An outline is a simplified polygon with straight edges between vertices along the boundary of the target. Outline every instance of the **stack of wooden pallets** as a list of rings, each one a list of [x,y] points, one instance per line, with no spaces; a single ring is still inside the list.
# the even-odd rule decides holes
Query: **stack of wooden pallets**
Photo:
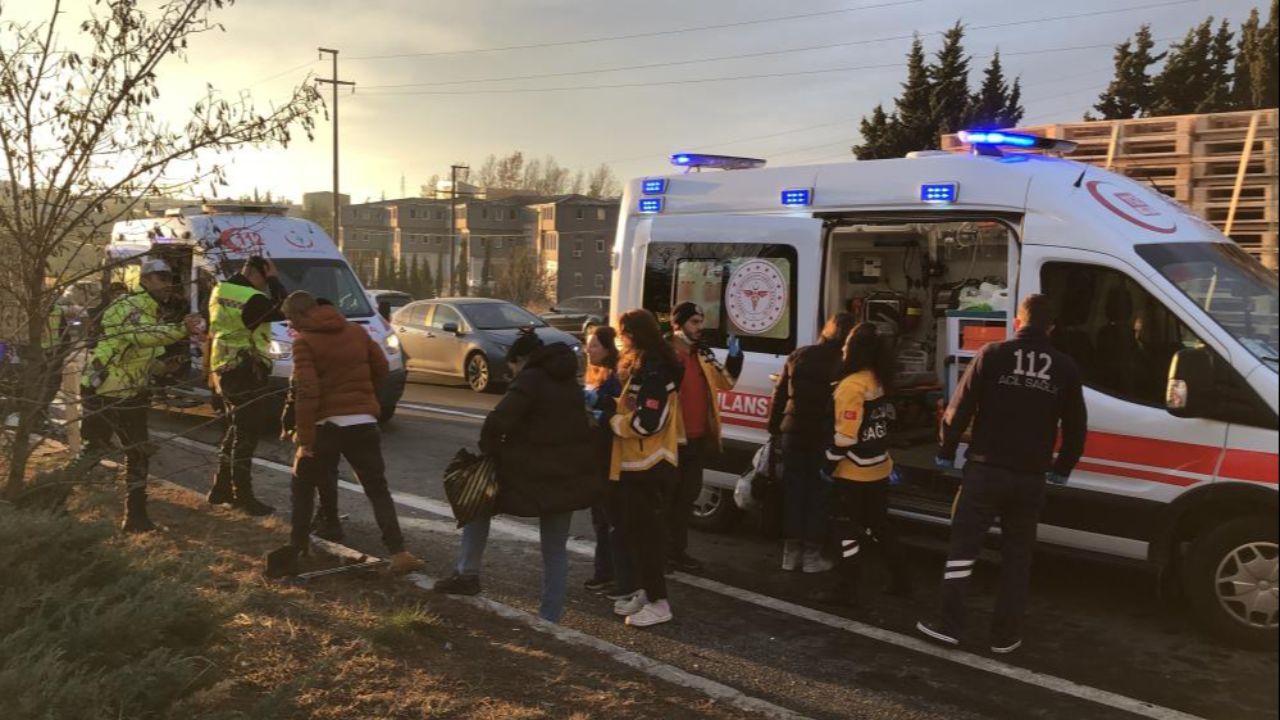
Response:
[[[1182,203],[1230,235],[1239,244],[1274,269],[1277,265],[1277,109],[1268,110],[1042,125],[1021,128],[1017,131],[1078,142],[1078,147],[1068,158],[1101,166],[1150,184]],[[968,151],[954,134],[942,137],[942,149],[957,152]],[[1253,145],[1242,175],[1240,166],[1252,122]],[[1238,180],[1241,189],[1232,207]]]

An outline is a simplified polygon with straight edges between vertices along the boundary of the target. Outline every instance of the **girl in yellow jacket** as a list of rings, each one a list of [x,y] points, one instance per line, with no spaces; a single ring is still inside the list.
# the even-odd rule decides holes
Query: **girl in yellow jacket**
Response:
[[[684,441],[677,389],[681,366],[671,347],[663,338],[656,319],[647,310],[637,309],[623,314],[619,321],[619,335],[624,349],[618,373],[624,384],[616,412],[609,421],[614,436],[611,478],[618,481],[621,498],[623,527],[631,562],[639,581],[640,590],[615,602],[615,613],[626,617],[627,625],[645,627],[670,621],[672,617],[664,575],[666,554],[662,519],[663,497],[676,481],[679,447]]]
[[[888,492],[893,463],[888,450],[888,437],[895,412],[886,395],[886,387],[893,377],[886,347],[873,324],[861,323],[854,328],[845,341],[842,362],[842,378],[834,388],[835,434],[826,455],[827,464],[824,473],[833,483],[833,523],[839,542],[841,555],[838,582],[825,599],[838,604],[856,605],[860,580],[860,558],[868,538],[873,537],[881,549],[892,579],[887,592],[903,596],[911,591],[902,550],[888,516]]]

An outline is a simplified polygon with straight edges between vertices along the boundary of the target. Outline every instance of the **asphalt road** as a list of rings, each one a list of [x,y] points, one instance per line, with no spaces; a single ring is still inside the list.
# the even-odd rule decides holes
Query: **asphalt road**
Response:
[[[944,556],[938,530],[901,524],[918,592],[909,601],[880,596],[874,567],[859,611],[822,606],[810,597],[832,579],[779,571],[780,549],[749,521],[725,536],[694,532],[690,550],[708,566],[698,577],[679,577],[670,590],[676,621],[644,632],[627,628],[612,615],[609,603],[581,588],[592,572],[588,556],[573,554],[566,625],[813,718],[1188,718],[1275,718],[1278,706],[1277,653],[1234,650],[1209,642],[1157,599],[1152,578],[1134,568],[1044,552],[1037,555],[1025,648],[1012,656],[995,658],[981,648],[998,566],[982,562],[976,574],[971,655],[931,652],[913,644],[913,623],[935,605]],[[448,574],[456,553],[458,534],[442,515],[442,468],[460,446],[474,447],[482,414],[498,400],[463,388],[413,383],[383,437],[390,484],[402,501],[399,508],[410,549],[424,558],[433,577]],[[220,426],[205,416],[154,413],[153,431],[184,434],[188,441],[163,443],[152,465],[153,473],[194,488],[207,488]],[[536,542],[495,532],[486,555],[482,579],[486,596],[535,613],[541,571]],[[262,443],[258,457],[281,465],[255,468],[259,494],[277,507],[287,509],[291,447],[274,440]],[[340,495],[350,546],[375,554],[384,553],[365,500],[355,491]],[[591,542],[590,518],[583,511],[574,516],[573,537]],[[527,534],[530,524],[511,518]],[[345,465],[341,477],[354,481]]]

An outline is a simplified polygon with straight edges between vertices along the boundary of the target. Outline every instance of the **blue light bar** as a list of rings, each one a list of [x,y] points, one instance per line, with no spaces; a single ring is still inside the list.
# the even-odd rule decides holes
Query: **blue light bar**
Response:
[[[748,169],[763,167],[767,161],[762,159],[693,153],[678,153],[671,156],[670,160],[673,165],[689,168],[707,168],[727,170]]]
[[[792,189],[786,189],[781,192],[781,205],[788,207],[806,207],[812,205],[813,195],[813,190],[810,188],[796,188]]]
[[[925,203],[942,204],[948,204],[955,203],[958,199],[958,183],[928,183],[920,185],[920,200]]]
[[[664,199],[659,197],[657,198],[641,198],[638,202],[637,209],[639,213],[646,214],[652,214],[661,213],[664,206]]]
[[[957,135],[960,141],[966,144],[978,146],[1001,146],[1023,148],[1030,148],[1055,152],[1068,153],[1076,149],[1077,143],[1073,141],[1053,138],[1046,138],[1034,135],[1001,131],[960,131]]]
[[[647,178],[641,181],[641,190],[643,195],[659,195],[665,193],[667,188],[667,178]]]

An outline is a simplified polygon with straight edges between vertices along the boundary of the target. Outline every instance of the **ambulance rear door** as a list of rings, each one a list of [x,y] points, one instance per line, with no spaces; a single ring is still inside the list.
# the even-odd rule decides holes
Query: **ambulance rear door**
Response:
[[[641,219],[636,229],[634,263],[643,263],[641,282],[642,306],[654,312],[666,326],[673,305],[690,299],[702,307],[706,316],[704,338],[724,362],[728,337],[739,336],[745,356],[744,369],[734,389],[719,396],[727,452],[715,472],[707,472],[707,485],[726,486],[749,466],[752,452],[766,440],[774,376],[780,372],[787,356],[798,347],[813,342],[820,324],[822,220],[806,216],[701,215],[697,216],[661,216]]]

